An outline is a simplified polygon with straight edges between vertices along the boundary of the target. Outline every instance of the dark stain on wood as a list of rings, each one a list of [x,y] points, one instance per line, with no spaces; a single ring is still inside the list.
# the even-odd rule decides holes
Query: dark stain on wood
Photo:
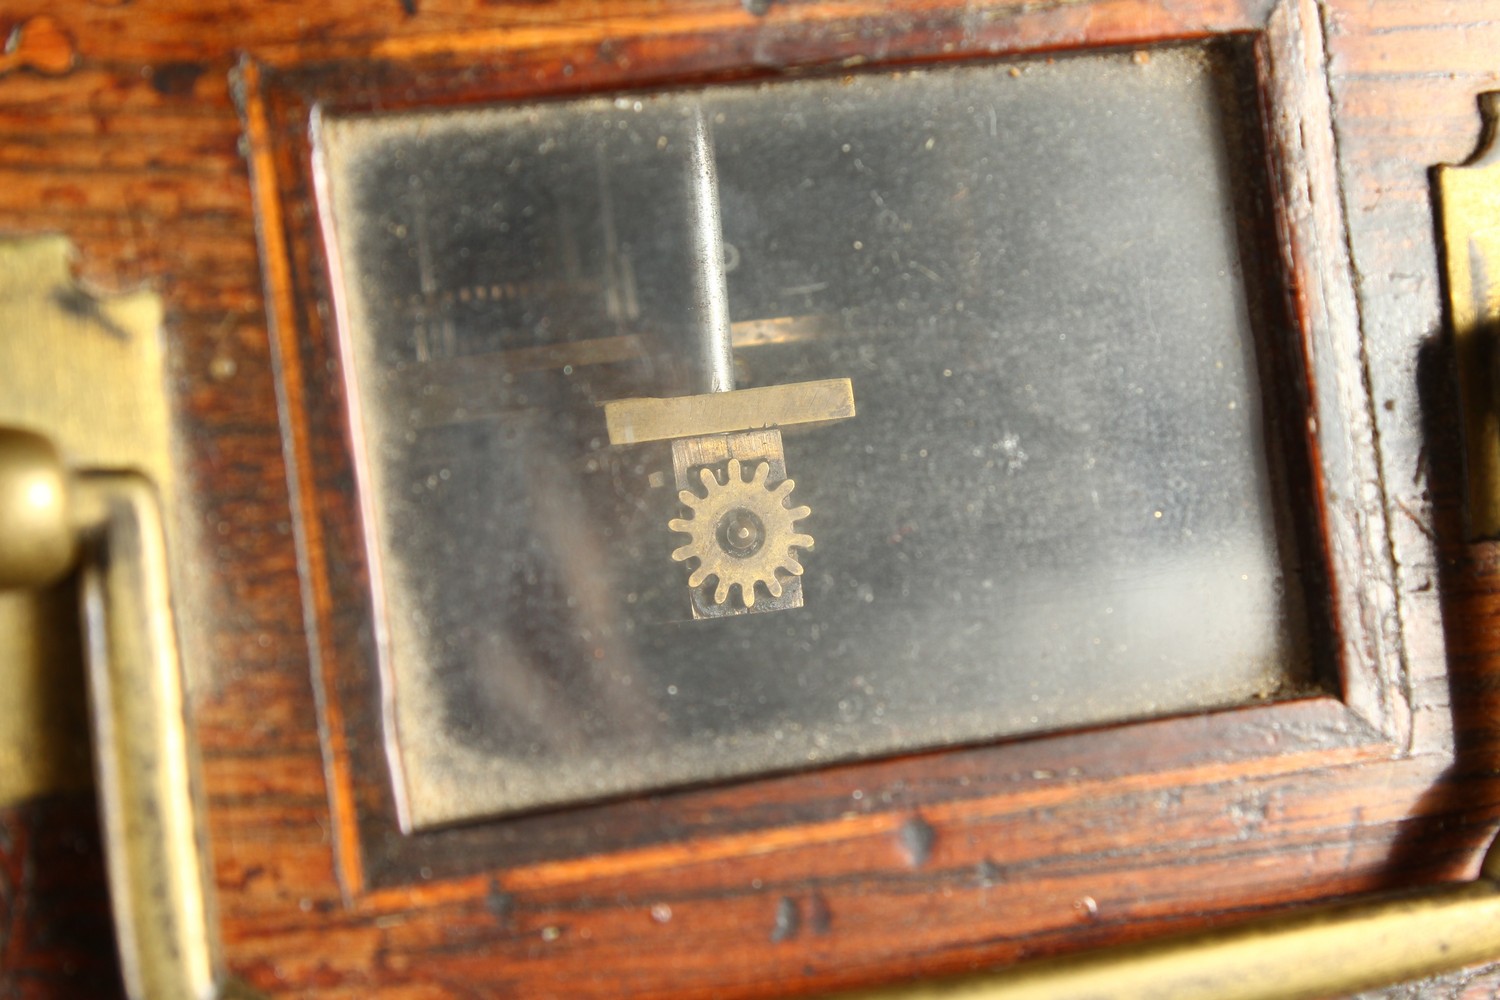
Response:
[[[203,64],[187,61],[174,61],[154,68],[150,77],[152,88],[164,96],[183,97],[192,95],[199,79],[206,69]]]

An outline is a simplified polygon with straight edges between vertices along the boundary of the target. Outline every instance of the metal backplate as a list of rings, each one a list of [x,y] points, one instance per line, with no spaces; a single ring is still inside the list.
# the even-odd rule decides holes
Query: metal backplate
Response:
[[[57,443],[72,467],[129,468],[147,474],[166,498],[171,493],[168,410],[165,392],[159,296],[147,291],[100,298],[78,284],[70,271],[71,246],[61,236],[0,240],[0,424],[41,431]],[[83,672],[79,659],[77,600],[69,583],[49,592],[0,593],[0,763],[0,806],[42,794],[88,787],[89,751],[84,739]]]

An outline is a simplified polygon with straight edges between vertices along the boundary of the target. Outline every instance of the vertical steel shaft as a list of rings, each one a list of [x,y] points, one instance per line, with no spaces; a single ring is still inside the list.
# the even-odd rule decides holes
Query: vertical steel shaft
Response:
[[[699,326],[701,392],[724,392],[734,389],[733,357],[723,237],[721,224],[718,183],[711,127],[699,107],[690,126],[688,196],[692,227],[693,285],[695,313]]]

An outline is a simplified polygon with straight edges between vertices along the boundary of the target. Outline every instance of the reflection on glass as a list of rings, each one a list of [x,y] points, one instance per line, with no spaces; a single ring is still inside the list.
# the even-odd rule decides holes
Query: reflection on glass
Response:
[[[333,118],[321,122],[322,182],[356,410],[395,758],[408,820],[417,826],[818,763],[1243,702],[1306,686],[1300,560],[1278,532],[1232,180],[1235,52],[1186,46],[1115,54],[504,108]],[[804,557],[804,608],[694,622],[669,520],[681,515],[668,444],[610,446],[600,403],[703,391],[702,313],[696,308],[688,148],[696,115],[711,124],[737,387],[850,377],[860,412],[839,424],[783,431],[787,467],[817,546]]]

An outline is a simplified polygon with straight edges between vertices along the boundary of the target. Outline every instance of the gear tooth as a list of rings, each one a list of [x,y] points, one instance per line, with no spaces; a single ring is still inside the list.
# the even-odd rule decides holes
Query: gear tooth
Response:
[[[715,604],[724,604],[728,600],[729,594],[729,583],[721,576],[715,590],[714,601]]]
[[[766,482],[770,472],[770,465],[766,462],[762,462],[756,468],[752,476],[752,480],[755,484],[763,486]]]
[[[711,495],[713,490],[719,487],[719,483],[716,476],[712,470],[708,468],[704,468],[700,470],[700,479],[705,487],[709,490]]]
[[[702,499],[692,492],[688,490],[681,490],[678,495],[679,501],[690,508],[694,508]]]
[[[799,547],[810,550],[814,548],[814,537],[804,534],[797,534],[789,537],[789,545]]]
[[[810,516],[812,512],[809,506],[803,505],[789,511],[789,519],[794,522]]]
[[[740,587],[742,598],[747,608],[753,608],[755,601],[755,585],[753,580],[746,582],[741,582]]]
[[[668,522],[669,529],[675,532],[693,534],[693,521],[679,518],[674,518]]]
[[[743,482],[741,462],[737,459],[731,458],[728,462],[728,475],[729,485]]]
[[[691,573],[688,583],[690,587],[695,588],[701,585],[708,579],[711,574],[706,565],[701,565]]]
[[[783,563],[783,567],[792,574],[798,576],[802,575],[804,571],[803,567],[792,554],[788,556]]]
[[[693,556],[696,551],[696,546],[690,543],[682,546],[672,552],[670,557],[675,561],[682,562]]]
[[[780,598],[783,594],[783,586],[780,580],[774,576],[767,581],[767,588],[773,598]]]
[[[780,500],[784,500],[788,497],[795,487],[795,481],[789,478],[784,480],[770,491]]]

